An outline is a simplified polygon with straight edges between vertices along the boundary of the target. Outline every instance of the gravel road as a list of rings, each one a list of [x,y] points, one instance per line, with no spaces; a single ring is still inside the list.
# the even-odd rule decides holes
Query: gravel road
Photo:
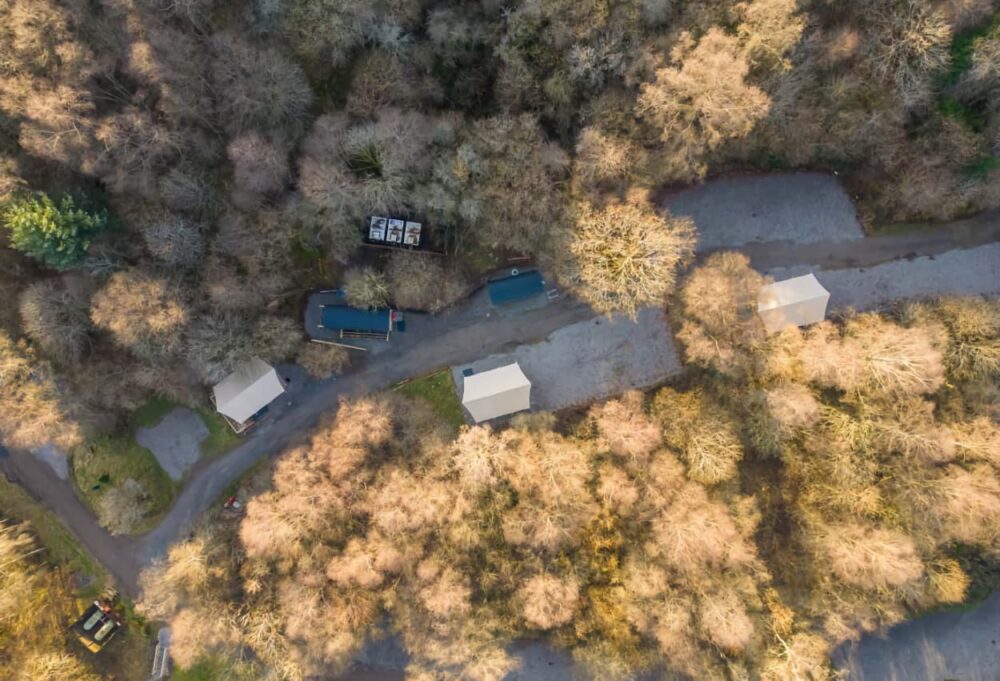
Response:
[[[453,368],[453,376],[461,398],[463,380],[462,369],[471,368],[478,373],[517,362],[532,383],[532,410],[551,411],[589,402],[633,389],[649,387],[680,371],[681,365],[662,309],[647,308],[640,310],[635,320],[618,314],[613,317],[599,316],[560,328],[540,343],[520,345],[511,352],[491,355]]]
[[[864,235],[851,200],[833,175],[813,172],[799,172],[787,174],[737,176],[719,179],[663,197],[663,204],[672,215],[692,217],[699,231],[698,251],[737,247],[756,242],[785,242],[798,244],[860,240]]]
[[[779,281],[811,272],[831,294],[830,303],[831,310],[852,307],[859,310],[875,309],[905,299],[944,295],[958,295],[972,293],[1000,295],[1000,242],[974,248],[950,251],[942,254],[888,262],[870,267],[830,270],[804,266],[771,269],[766,273]]]
[[[849,681],[997,681],[1000,677],[1000,590],[974,610],[960,613],[937,613],[898,625],[890,630],[885,637],[867,636],[859,643],[842,646],[834,655],[834,663],[838,668],[847,670]]]

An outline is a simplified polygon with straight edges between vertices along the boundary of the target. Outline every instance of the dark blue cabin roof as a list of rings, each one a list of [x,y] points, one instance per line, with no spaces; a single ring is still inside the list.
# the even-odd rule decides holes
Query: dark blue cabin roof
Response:
[[[327,305],[322,307],[322,323],[324,327],[329,329],[362,332],[386,332],[390,330],[390,321],[391,311],[387,309],[365,310],[336,305],[336,306]]]
[[[540,272],[536,270],[531,270],[488,283],[489,296],[492,303],[498,305],[512,302],[540,294],[544,292],[544,282]]]

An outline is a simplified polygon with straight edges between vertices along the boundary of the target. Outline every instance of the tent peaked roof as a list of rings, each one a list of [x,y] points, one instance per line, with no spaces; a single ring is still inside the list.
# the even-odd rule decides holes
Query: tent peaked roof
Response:
[[[531,384],[516,362],[509,365],[463,378],[463,403],[477,423],[530,408],[530,394]]]
[[[778,282],[762,287],[758,301],[758,312],[769,333],[790,326],[802,326],[821,321],[825,318],[826,308],[830,294],[820,283],[812,273]]]
[[[214,387],[214,393],[217,410],[237,423],[242,424],[284,392],[284,387],[274,368],[257,358],[253,358]]]

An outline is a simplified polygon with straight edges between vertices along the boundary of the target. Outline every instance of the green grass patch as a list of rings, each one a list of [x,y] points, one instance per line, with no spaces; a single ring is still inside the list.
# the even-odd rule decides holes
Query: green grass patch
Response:
[[[455,386],[450,369],[445,369],[400,385],[393,389],[403,394],[426,401],[432,409],[436,413],[456,431],[466,423],[463,408],[458,398]]]
[[[1000,31],[1000,11],[994,15],[990,23],[972,30],[955,36],[950,47],[951,60],[949,69],[942,78],[943,86],[950,86],[956,84],[964,73],[972,67],[973,54],[978,40],[989,35],[995,31]]]
[[[208,409],[198,408],[196,410],[209,431],[209,436],[201,443],[200,448],[202,456],[209,457],[217,456],[236,446],[241,440],[240,436],[236,434],[221,415]]]
[[[963,169],[963,175],[970,180],[980,182],[984,181],[991,172],[1000,168],[1000,157],[985,155],[978,158]]]
[[[175,668],[170,677],[171,681],[220,681],[225,678],[229,678],[226,674],[226,665],[217,661],[202,661],[187,669]]]
[[[154,397],[132,414],[131,420],[133,429],[155,427],[170,412],[179,405],[167,399],[159,397]]]
[[[112,487],[117,487],[130,478],[136,480],[144,491],[144,520],[133,530],[139,532],[152,528],[161,514],[170,506],[176,494],[178,487],[160,466],[151,452],[136,443],[131,433],[96,437],[76,449],[71,460],[72,477],[81,498],[97,514],[99,500]]]
[[[106,585],[107,575],[103,568],[77,541],[55,516],[32,498],[20,487],[0,475],[0,517],[8,521],[29,523],[32,531],[37,537],[41,545],[45,546],[47,562],[57,564],[69,571],[81,573],[90,579],[90,585],[79,594],[82,598],[93,598],[100,594]]]

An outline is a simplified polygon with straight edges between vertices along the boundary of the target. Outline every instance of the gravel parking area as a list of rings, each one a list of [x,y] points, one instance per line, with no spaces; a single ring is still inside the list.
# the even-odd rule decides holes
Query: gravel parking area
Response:
[[[135,436],[137,443],[150,450],[169,477],[176,481],[181,479],[188,467],[195,463],[200,455],[200,445],[209,435],[209,430],[197,413],[187,408],[178,407],[167,414],[155,427],[138,429]]]
[[[835,242],[859,239],[864,236],[852,202],[836,178],[824,173],[803,172],[786,174],[720,178],[666,197],[662,205],[675,215],[692,217],[699,231],[698,251],[707,251],[758,242],[790,242],[794,243]]]
[[[640,311],[635,321],[623,316],[607,317],[599,316],[561,328],[539,343],[520,346],[508,353],[495,354],[471,363],[453,367],[453,375],[461,398],[463,381],[462,370],[470,367],[478,373],[509,364],[516,361],[532,383],[532,408],[536,410],[555,410],[586,403],[637,388],[651,387],[681,370],[681,364],[661,309],[647,308]]]
[[[766,272],[777,281],[812,272],[831,294],[830,309],[842,309],[850,307],[860,310],[876,309],[899,300],[944,295],[1000,295],[1000,242],[969,249],[949,251],[940,255],[893,261],[870,267],[832,270],[825,270],[802,266],[774,269]]]

